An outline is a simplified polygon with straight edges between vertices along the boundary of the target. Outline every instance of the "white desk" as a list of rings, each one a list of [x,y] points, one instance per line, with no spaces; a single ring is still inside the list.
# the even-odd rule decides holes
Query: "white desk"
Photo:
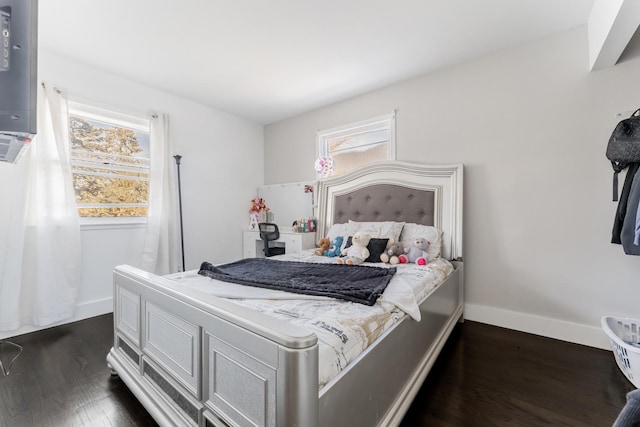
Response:
[[[316,247],[316,232],[300,233],[287,230],[280,230],[280,238],[275,242],[283,242],[285,245],[285,253],[297,253],[307,249],[311,249]],[[264,244],[260,237],[259,230],[243,230],[243,258],[264,257],[264,251],[263,253]]]

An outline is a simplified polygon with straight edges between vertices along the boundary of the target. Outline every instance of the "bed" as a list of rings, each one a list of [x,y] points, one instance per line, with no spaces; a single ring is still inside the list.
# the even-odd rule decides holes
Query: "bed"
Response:
[[[120,377],[160,425],[199,426],[383,426],[399,424],[456,323],[463,320],[462,203],[463,165],[426,165],[403,162],[380,162],[345,175],[320,181],[317,186],[318,208],[318,236],[325,236],[335,223],[392,221],[432,226],[442,231],[441,257],[451,261],[454,271],[419,303],[420,322],[405,314],[324,386],[319,385],[319,340],[316,334],[305,328],[268,316],[232,301],[185,286],[170,276],[161,277],[127,265],[117,266],[114,271],[114,344],[107,357],[112,372]]]

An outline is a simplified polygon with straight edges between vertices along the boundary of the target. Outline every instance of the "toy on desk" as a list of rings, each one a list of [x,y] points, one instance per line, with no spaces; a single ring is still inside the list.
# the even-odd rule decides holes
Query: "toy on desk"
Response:
[[[427,265],[427,250],[429,246],[430,242],[423,238],[417,238],[412,241],[410,246],[404,249],[405,253],[399,256],[400,263],[415,263],[419,265]]]
[[[322,237],[318,243],[318,247],[315,251],[315,255],[322,256],[329,248],[331,244],[330,239],[327,237],[323,238]]]
[[[338,264],[356,265],[362,263],[369,257],[370,253],[367,247],[371,239],[371,235],[357,231],[352,237],[352,245],[342,250],[341,254],[346,256],[346,258],[338,258]]]
[[[317,229],[317,220],[314,218],[307,218],[295,220],[292,224],[292,230],[295,232],[305,233],[308,232],[315,232]]]
[[[328,249],[324,251],[324,256],[331,257],[336,257],[340,255],[341,249],[342,244],[344,239],[343,236],[337,236],[331,243],[331,244]]]

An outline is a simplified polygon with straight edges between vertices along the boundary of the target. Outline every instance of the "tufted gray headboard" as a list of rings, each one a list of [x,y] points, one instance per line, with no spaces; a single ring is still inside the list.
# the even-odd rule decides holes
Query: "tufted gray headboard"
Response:
[[[317,216],[319,221],[318,235],[325,236],[332,224],[352,221],[395,221],[435,226],[443,231],[443,256],[449,259],[462,258],[462,200],[463,166],[459,164],[449,165],[428,165],[395,161],[387,161],[372,164],[344,175],[319,181],[317,186],[318,206]]]
[[[336,196],[333,211],[332,223],[345,223],[350,220],[357,221],[389,221],[406,222],[427,225],[434,225],[434,191],[417,189],[389,184],[376,184],[358,189],[350,193]]]

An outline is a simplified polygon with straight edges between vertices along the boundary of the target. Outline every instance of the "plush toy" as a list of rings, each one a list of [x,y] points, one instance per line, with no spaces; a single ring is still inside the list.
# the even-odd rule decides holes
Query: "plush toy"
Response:
[[[330,247],[331,243],[329,238],[325,237],[326,238],[321,238],[319,242],[318,243],[318,247],[315,251],[315,255],[323,256],[329,247]]]
[[[338,264],[354,265],[363,263],[370,255],[369,251],[367,247],[371,239],[370,235],[365,233],[357,232],[352,237],[352,245],[342,251],[342,255],[346,256],[346,258],[340,258],[337,260]]]
[[[419,265],[427,265],[427,250],[429,246],[430,242],[423,238],[416,238],[411,244],[410,246],[404,249],[405,253],[399,256],[400,263],[415,263]]]
[[[385,250],[380,256],[380,260],[385,263],[389,263],[393,265],[398,264],[400,255],[404,254],[404,247],[401,242],[396,242],[392,239],[390,239]]]
[[[337,236],[331,243],[331,244],[328,249],[324,251],[324,256],[331,257],[336,257],[340,255],[341,251],[341,247],[344,239],[343,236]]]

